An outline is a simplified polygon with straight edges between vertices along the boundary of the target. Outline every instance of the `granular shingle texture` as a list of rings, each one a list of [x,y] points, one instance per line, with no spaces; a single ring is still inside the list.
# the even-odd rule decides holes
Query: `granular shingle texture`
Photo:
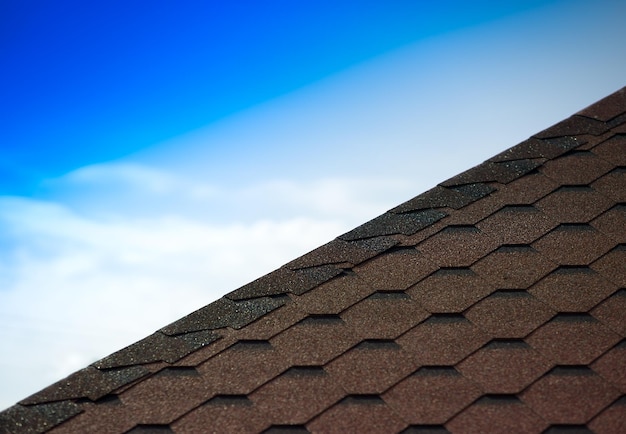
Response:
[[[626,432],[626,87],[582,111],[299,258],[51,386],[0,413],[0,433],[159,432],[167,433],[228,432],[305,433],[309,432],[504,433]]]

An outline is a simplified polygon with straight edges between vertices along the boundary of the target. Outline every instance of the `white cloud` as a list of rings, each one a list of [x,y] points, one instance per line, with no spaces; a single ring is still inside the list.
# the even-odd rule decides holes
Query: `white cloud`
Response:
[[[85,365],[138,339],[258,277],[349,229],[364,207],[353,207],[350,198],[361,183],[347,180],[342,182],[323,181],[309,185],[300,185],[284,181],[264,184],[233,192],[231,200],[258,207],[259,196],[271,198],[272,204],[284,210],[282,218],[264,218],[249,222],[233,220],[228,224],[193,218],[188,214],[171,212],[147,217],[126,216],[123,209],[115,209],[115,215],[81,214],[62,203],[13,197],[0,197],[0,237],[8,242],[0,253],[0,275],[4,284],[0,294],[0,335],[3,341],[3,352],[14,356],[0,359],[0,384],[5,385],[0,393],[0,407],[4,407]],[[332,203],[331,209],[321,209],[326,218],[303,217],[310,211],[300,213],[298,207],[308,200],[310,207],[324,207]],[[114,168],[108,167],[101,171],[111,177]],[[171,185],[185,185],[173,176]],[[146,189],[155,192],[149,184]]]
[[[45,198],[0,197],[0,239],[4,241],[0,254],[0,333],[6,353],[14,356],[0,359],[0,384],[6,385],[0,392],[1,408],[138,339],[322,244],[411,196],[415,187],[409,180],[383,173],[368,178],[324,177],[296,181],[285,177],[263,179],[238,185],[216,184],[205,178],[189,179],[184,172],[122,161],[84,167],[46,183]]]
[[[238,222],[249,224],[261,218],[275,221],[300,217],[319,219],[335,219],[340,217],[350,224],[360,224],[364,218],[373,217],[400,201],[408,199],[414,194],[415,186],[405,175],[392,176],[387,170],[371,177],[325,176],[324,169],[320,170],[319,177],[312,179],[298,179],[283,177],[254,179],[248,182],[236,184],[216,183],[208,176],[189,177],[184,170],[156,168],[140,163],[111,162],[83,167],[58,178],[46,181],[46,193],[41,196],[51,202],[61,204],[79,214],[101,219],[115,220],[133,218],[139,219],[174,218],[181,216],[192,216],[196,220],[225,223]],[[53,212],[51,207],[46,213]]]

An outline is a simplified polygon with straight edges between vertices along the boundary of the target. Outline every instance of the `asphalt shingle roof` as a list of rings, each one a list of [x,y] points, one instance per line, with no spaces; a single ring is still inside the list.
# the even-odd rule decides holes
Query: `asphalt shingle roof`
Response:
[[[0,413],[0,432],[32,433],[143,432],[403,432],[407,433],[570,432],[626,433],[626,87],[582,111],[299,258],[51,386]]]

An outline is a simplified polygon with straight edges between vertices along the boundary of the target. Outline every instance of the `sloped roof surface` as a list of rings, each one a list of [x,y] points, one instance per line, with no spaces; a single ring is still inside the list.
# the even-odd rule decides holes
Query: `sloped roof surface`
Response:
[[[428,191],[120,351],[27,398],[0,414],[0,432],[116,432],[430,432],[582,432],[617,433],[626,431],[626,88],[510,149]]]

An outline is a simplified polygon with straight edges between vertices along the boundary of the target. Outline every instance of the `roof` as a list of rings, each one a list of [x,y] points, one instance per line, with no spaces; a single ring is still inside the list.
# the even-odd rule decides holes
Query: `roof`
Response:
[[[626,91],[626,87],[597,103],[272,272],[10,407],[0,414],[0,432],[53,433],[96,432],[433,432],[626,432]]]

